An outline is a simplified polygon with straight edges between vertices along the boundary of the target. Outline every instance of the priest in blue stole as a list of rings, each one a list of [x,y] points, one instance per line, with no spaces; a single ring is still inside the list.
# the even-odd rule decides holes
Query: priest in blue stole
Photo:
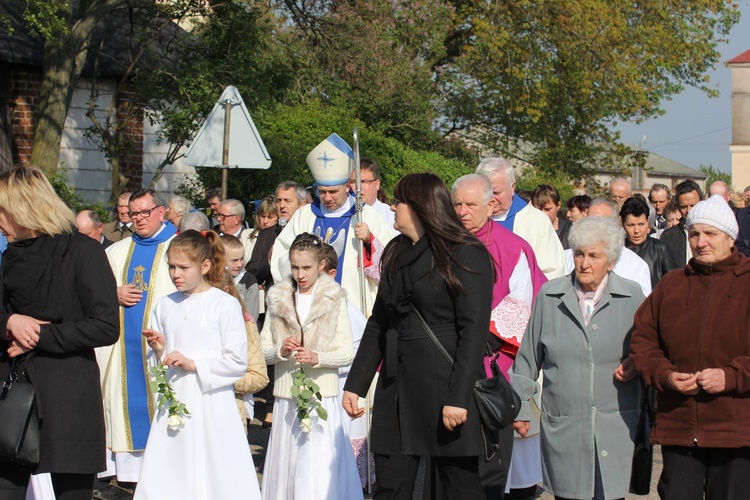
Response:
[[[141,330],[149,326],[151,312],[158,299],[176,290],[169,277],[166,259],[166,249],[177,230],[173,225],[164,223],[165,208],[154,190],[141,190],[131,196],[129,202],[130,215],[133,221],[134,235],[107,248],[107,254],[118,284],[118,297],[121,307],[121,337],[114,346],[97,350],[97,359],[100,366],[107,432],[107,445],[112,453],[107,472],[99,475],[105,477],[116,474],[119,482],[137,482],[140,469],[140,460],[147,440],[154,409],[154,401],[149,386],[148,367],[146,361],[148,350]]]
[[[537,258],[537,262],[547,279],[552,279],[566,275],[567,270],[563,248],[548,217],[542,212],[525,201],[514,193],[516,184],[513,166],[504,158],[489,157],[483,160],[478,166],[475,173],[481,175],[489,180],[493,189],[493,197],[495,201],[491,218],[510,231],[524,239],[532,248]]]

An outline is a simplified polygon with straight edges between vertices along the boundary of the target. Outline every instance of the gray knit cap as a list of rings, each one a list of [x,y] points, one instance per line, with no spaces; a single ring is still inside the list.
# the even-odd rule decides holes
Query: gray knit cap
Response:
[[[715,194],[708,199],[697,203],[690,211],[687,216],[686,225],[688,229],[694,224],[706,224],[714,227],[724,232],[731,237],[732,240],[736,240],[738,235],[739,229],[736,218],[731,208],[721,195]]]

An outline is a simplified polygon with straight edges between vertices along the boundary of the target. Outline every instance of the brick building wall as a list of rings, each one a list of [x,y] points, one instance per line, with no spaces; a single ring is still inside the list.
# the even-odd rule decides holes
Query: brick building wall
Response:
[[[18,65],[11,65],[8,69],[10,87],[11,146],[12,158],[12,163],[28,164],[31,158],[36,120],[37,109],[41,84],[41,75],[39,70],[30,66]]]
[[[108,196],[111,184],[111,167],[95,143],[83,137],[90,123],[86,116],[91,86],[87,79],[82,78],[75,90],[64,128],[61,146],[60,160],[68,171],[68,178],[78,192],[88,199],[105,201]],[[6,76],[1,84],[6,88],[0,89],[10,124],[10,156],[1,167],[6,168],[14,164],[30,164],[36,124],[41,84],[41,68],[15,64],[0,65]],[[120,159],[123,171],[129,180],[127,188],[131,190],[141,189],[143,179],[143,142],[144,126],[143,112],[130,116],[127,125],[127,132],[133,146],[131,151]],[[111,102],[114,85],[100,84],[101,92],[98,102],[98,108],[104,112]],[[123,120],[126,116],[130,93],[125,93],[117,102],[117,120]]]
[[[129,180],[127,188],[132,191],[139,189],[143,184],[143,165],[144,161],[143,148],[144,126],[144,115],[142,110],[135,110],[131,109],[131,99],[133,95],[133,89],[126,85],[125,89],[121,91],[117,97],[117,101],[116,106],[118,123],[123,124],[126,128],[126,133],[130,143],[130,151],[120,158],[120,167],[122,172]]]
[[[32,151],[41,83],[41,67],[0,62],[0,169],[8,168],[17,163],[29,165]],[[60,162],[65,165],[67,178],[79,194],[88,200],[106,202],[110,197],[112,168],[96,144],[83,135],[91,123],[87,116],[92,82],[83,77],[75,89],[64,127],[60,153]],[[127,189],[136,190],[149,185],[155,170],[166,154],[169,145],[159,141],[159,124],[151,124],[142,112],[132,113],[127,112],[132,90],[127,88],[117,99],[117,118],[119,122],[127,121],[127,132],[133,144],[132,150],[121,158],[121,168],[129,180]],[[195,170],[179,160],[173,165],[169,166],[155,187],[167,200],[171,197],[177,184],[185,175],[194,174]],[[98,93],[97,114],[102,120],[112,100],[116,83],[114,79],[100,79],[97,83]]]

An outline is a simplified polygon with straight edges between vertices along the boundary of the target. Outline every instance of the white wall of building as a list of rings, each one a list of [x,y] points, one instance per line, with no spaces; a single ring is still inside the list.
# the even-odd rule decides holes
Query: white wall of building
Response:
[[[92,125],[86,114],[89,108],[89,102],[91,91],[91,84],[90,80],[81,79],[75,89],[70,108],[67,115],[62,136],[60,154],[60,162],[67,171],[66,175],[68,180],[79,195],[92,202],[106,202],[109,197],[111,182],[111,166],[96,144],[85,137],[85,130]],[[113,81],[99,83],[99,89],[97,117],[103,120],[106,115],[106,111],[112,101],[115,85]]]
[[[158,125],[152,125],[148,119],[144,117],[144,135],[143,154],[144,158],[143,181],[144,187],[148,187],[153,179],[156,169],[166,156],[169,145],[165,143],[158,144]],[[180,179],[186,175],[195,174],[195,168],[187,165],[179,158],[175,163],[166,167],[161,178],[157,182],[155,189],[164,196],[165,202],[172,197]],[[187,147],[183,147],[181,151],[183,153],[187,151]]]
[[[86,114],[89,108],[89,101],[91,93],[91,80],[81,79],[76,87],[66,120],[61,143],[60,160],[66,170],[66,177],[79,195],[90,202],[107,202],[110,196],[112,168],[105,156],[94,142],[85,137],[85,132],[92,123]],[[158,166],[166,155],[168,143],[158,144],[158,126],[152,125],[148,119],[144,117],[144,134],[143,155],[144,159],[143,180],[143,187],[148,187]],[[178,182],[185,174],[195,174],[195,169],[178,160],[175,164],[166,167],[163,177],[157,182],[156,189],[167,200],[172,197]],[[97,113],[98,118],[103,120],[112,101],[115,87],[115,80],[98,82]]]

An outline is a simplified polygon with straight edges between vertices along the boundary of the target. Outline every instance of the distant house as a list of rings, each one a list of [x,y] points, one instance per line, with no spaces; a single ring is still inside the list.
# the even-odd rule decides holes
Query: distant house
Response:
[[[726,64],[731,69],[732,87],[732,141],[730,147],[732,170],[732,182],[735,187],[741,190],[750,185],[750,50],[749,50],[730,60]]]
[[[619,177],[624,177],[629,179],[634,192],[639,192],[647,196],[653,184],[664,184],[668,186],[673,194],[676,185],[685,180],[689,179],[697,182],[705,193],[707,174],[695,169],[652,152],[636,151],[635,155],[642,154],[645,158],[645,167],[634,167],[630,175],[600,170],[594,176],[598,183],[603,186],[608,186],[613,179]]]
[[[612,180],[619,177],[625,177],[629,179],[635,192],[639,192],[647,196],[649,191],[654,184],[666,184],[672,192],[678,183],[688,179],[695,180],[705,191],[706,174],[693,168],[654,153],[646,151],[641,151],[631,146],[634,156],[640,156],[644,158],[645,163],[644,167],[633,167],[630,174],[594,167],[593,184],[587,186],[584,180],[575,183],[576,190],[580,193],[595,194],[597,190],[607,187]],[[459,138],[480,157],[488,157],[496,154],[491,148],[486,145],[488,133],[483,127],[472,127],[453,133],[455,137]],[[527,143],[520,143],[515,146],[518,158],[530,156],[533,146]],[[522,174],[523,170],[529,164],[515,158],[509,158],[517,173]]]
[[[0,8],[0,52],[0,169],[5,169],[14,164],[29,164],[32,152],[43,63],[43,39],[28,34],[22,21],[22,6],[14,2],[1,2]],[[93,81],[93,54],[91,54],[75,90],[66,120],[61,143],[60,160],[67,170],[67,177],[78,193],[90,201],[106,201],[110,194],[112,170],[104,155],[94,143],[85,137],[85,131],[92,124],[87,116]],[[100,26],[93,35],[92,46],[97,46],[106,32],[107,36],[97,66],[97,107],[102,115],[112,101],[117,82],[122,78],[129,55],[124,49],[129,45],[121,42],[138,29],[136,20],[129,17],[105,26]],[[128,188],[132,190],[148,186],[167,149],[167,144],[157,144],[157,130],[142,114],[128,125],[128,132],[134,144],[132,151],[125,157],[120,159],[122,170],[129,179]],[[176,180],[185,173],[194,173],[194,169],[178,162],[167,169],[155,188],[169,197],[174,190]],[[142,63],[144,70],[156,64],[169,66],[172,62],[165,41],[161,47],[157,44],[154,57]],[[170,27],[165,37],[181,36],[182,29],[175,25]],[[118,114],[125,108],[126,95],[117,96]]]

